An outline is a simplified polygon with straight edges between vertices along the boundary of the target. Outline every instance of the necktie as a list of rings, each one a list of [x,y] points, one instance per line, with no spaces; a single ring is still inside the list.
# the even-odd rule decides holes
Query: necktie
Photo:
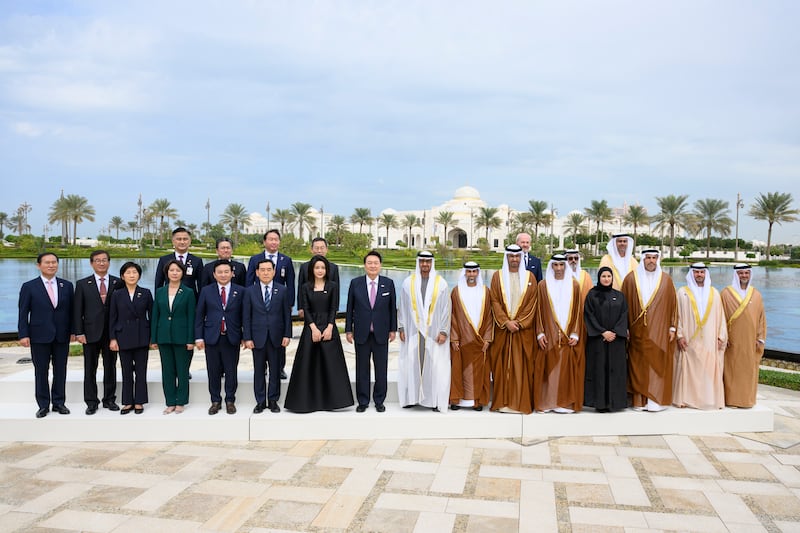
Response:
[[[50,298],[52,304],[54,308],[57,306],[57,302],[56,297],[53,286],[54,281],[49,279],[46,283],[48,294]]]
[[[275,256],[273,254],[269,254],[269,260],[273,262],[273,266],[276,266],[275,261]]]
[[[224,310],[226,306],[227,301],[226,296],[226,291],[224,286],[222,287],[221,288],[221,301],[223,309]],[[220,331],[223,333],[226,331],[224,314],[223,314]]]
[[[369,296],[370,304],[371,308],[374,308],[374,306],[376,298],[376,283],[373,279],[370,283],[370,289]]]
[[[101,277],[100,280],[99,292],[101,299],[101,300],[104,304],[106,302],[107,292],[107,288],[105,282],[105,277]]]
[[[183,255],[179,255],[178,258],[181,264],[184,264],[184,257]]]
[[[264,298],[265,306],[267,310],[269,310],[271,301],[271,295],[268,285],[266,288],[265,286]]]

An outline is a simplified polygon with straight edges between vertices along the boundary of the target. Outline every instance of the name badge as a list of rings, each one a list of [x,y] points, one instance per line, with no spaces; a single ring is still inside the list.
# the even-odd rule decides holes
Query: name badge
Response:
[[[282,267],[280,272],[280,276],[281,278],[285,278],[286,276],[286,271],[285,267]]]
[[[193,273],[193,268],[192,266],[188,266],[186,269],[186,275],[191,276]]]

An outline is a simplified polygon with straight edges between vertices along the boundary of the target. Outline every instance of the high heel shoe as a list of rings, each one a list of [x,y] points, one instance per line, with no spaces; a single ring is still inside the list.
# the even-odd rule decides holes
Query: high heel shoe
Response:
[[[134,413],[138,415],[143,413],[143,406],[139,405],[137,406],[135,406]]]

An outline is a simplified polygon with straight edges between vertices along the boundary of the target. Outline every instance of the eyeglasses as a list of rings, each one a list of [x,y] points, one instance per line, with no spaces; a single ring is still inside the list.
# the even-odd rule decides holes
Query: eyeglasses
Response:
[[[102,264],[107,263],[110,261],[107,259],[102,259],[96,258],[92,260],[92,262]]]

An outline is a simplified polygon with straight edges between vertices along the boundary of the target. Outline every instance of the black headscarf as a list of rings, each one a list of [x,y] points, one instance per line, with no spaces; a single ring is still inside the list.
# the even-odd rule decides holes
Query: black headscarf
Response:
[[[597,284],[595,285],[595,289],[605,292],[610,291],[613,287],[613,271],[608,267],[604,266],[599,269],[597,275]],[[600,277],[604,271],[611,273],[612,279],[612,283],[607,286],[602,285],[600,281]]]

